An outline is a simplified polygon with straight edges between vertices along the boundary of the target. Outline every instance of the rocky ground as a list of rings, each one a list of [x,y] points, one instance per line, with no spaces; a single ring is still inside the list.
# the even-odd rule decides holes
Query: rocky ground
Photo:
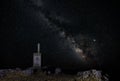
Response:
[[[109,81],[107,77],[108,76],[102,75],[101,71],[93,70],[86,71],[82,72],[79,72],[75,75],[70,75],[61,73],[59,74],[50,74],[49,72],[49,74],[46,72],[41,71],[34,73],[33,74],[33,69],[30,68],[25,70],[22,70],[18,68],[16,69],[8,69],[0,70],[0,81]]]

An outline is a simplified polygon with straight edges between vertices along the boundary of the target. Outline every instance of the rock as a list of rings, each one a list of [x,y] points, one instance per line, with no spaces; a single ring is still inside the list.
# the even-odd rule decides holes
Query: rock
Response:
[[[82,76],[84,74],[81,72],[77,72],[77,76]]]
[[[51,73],[51,71],[47,71],[47,75],[50,75]]]
[[[16,68],[15,71],[21,71],[21,69],[20,68]]]
[[[29,68],[25,70],[23,70],[23,73],[27,75],[32,75],[33,73],[33,68]]]
[[[0,78],[5,76],[5,71],[4,70],[0,70]]]
[[[55,74],[57,74],[61,73],[61,69],[60,68],[56,68],[55,70]]]
[[[101,71],[93,70],[92,69],[92,73],[95,77],[100,79],[102,76]]]
[[[83,72],[83,76],[82,74],[83,78],[88,78],[90,75],[91,74],[90,71],[87,71]]]

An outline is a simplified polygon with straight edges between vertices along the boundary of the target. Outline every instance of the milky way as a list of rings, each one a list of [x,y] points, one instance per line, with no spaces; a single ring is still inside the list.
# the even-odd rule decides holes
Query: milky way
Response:
[[[110,7],[110,5],[103,5],[101,7],[101,3],[91,2],[92,1],[86,2],[84,2],[76,0],[77,1],[71,0],[70,1],[62,0],[58,1],[54,0],[17,0],[17,1],[9,3],[8,4],[7,2],[8,6],[4,5],[4,7],[2,10],[2,25],[0,31],[1,41],[1,62],[8,65],[8,61],[10,66],[11,65],[31,65],[32,61],[33,52],[37,51],[36,50],[36,45],[39,41],[41,44],[41,50],[43,57],[43,61],[45,65],[50,64],[62,66],[67,66],[71,65],[72,66],[76,65],[79,66],[83,66],[80,64],[86,64],[87,67],[96,65],[97,64],[102,65],[100,64],[107,66],[107,64],[111,64],[112,63],[114,64],[113,60],[117,57],[113,54],[118,54],[114,51],[116,46],[114,39],[117,38],[116,31],[114,31],[116,20],[112,17],[116,17],[115,12],[113,15],[114,8]],[[8,58],[11,56],[13,58]],[[105,3],[101,2],[104,4],[107,4]],[[21,59],[22,57],[22,61],[21,63]],[[81,4],[84,3],[86,4]],[[25,59],[27,58],[28,60]]]
[[[68,45],[75,54],[73,55],[75,55],[85,63],[89,63],[91,61],[89,60],[94,60],[95,61],[94,57],[88,57],[91,56],[91,55],[88,56],[87,53],[86,53],[82,51],[84,50],[80,49],[80,45],[76,43],[76,42],[73,36],[69,34],[70,35],[66,35],[65,29],[57,25],[54,21],[58,21],[59,24],[65,23],[70,24],[71,21],[68,20],[63,17],[58,15],[54,12],[46,11],[43,7],[42,8],[43,4],[41,0],[40,4],[38,4],[39,2],[38,3],[34,1],[33,0],[31,4],[28,5],[32,5],[32,7],[36,10],[37,8],[37,12],[38,14],[39,12],[38,17],[42,18],[45,23],[47,26],[47,28],[44,27],[45,30],[48,30],[52,32],[57,32],[61,38],[59,39],[63,39],[66,40],[61,43],[64,45],[65,45],[66,42]],[[95,50],[94,48],[93,52]],[[92,51],[91,49],[90,52]],[[64,48],[64,46],[62,47]],[[93,48],[92,46],[91,48]]]

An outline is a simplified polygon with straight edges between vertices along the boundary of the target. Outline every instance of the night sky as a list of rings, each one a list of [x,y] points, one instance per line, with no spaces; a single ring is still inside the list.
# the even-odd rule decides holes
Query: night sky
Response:
[[[119,36],[118,38],[119,33],[118,26],[118,13],[117,2],[107,1],[98,1],[76,0],[15,0],[11,1],[4,1],[1,6],[0,11],[0,16],[2,21],[0,23],[0,68],[7,68],[22,67],[20,68],[32,66],[32,59],[33,53],[37,51],[37,43],[39,42],[41,45],[41,49],[43,66],[47,65],[52,66],[66,68],[94,68],[106,70],[111,70],[114,68],[118,69],[118,64],[117,64],[119,52],[118,54],[118,44]]]

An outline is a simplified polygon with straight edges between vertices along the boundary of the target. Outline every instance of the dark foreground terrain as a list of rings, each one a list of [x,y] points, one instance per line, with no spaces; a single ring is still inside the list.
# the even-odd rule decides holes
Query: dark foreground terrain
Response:
[[[14,70],[10,69],[9,69],[5,70],[0,70],[0,81],[109,81],[107,77],[105,76],[107,75],[102,75],[101,72],[102,71],[92,70],[82,72],[78,72],[76,75],[62,74],[64,73],[54,74],[49,73],[49,74],[46,72],[40,71],[35,73],[34,74],[32,69],[21,70],[19,69]]]

